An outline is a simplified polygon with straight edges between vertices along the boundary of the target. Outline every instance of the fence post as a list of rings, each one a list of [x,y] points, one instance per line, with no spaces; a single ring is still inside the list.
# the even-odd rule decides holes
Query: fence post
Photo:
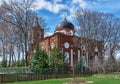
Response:
[[[3,83],[3,74],[1,74],[1,81],[0,82]]]

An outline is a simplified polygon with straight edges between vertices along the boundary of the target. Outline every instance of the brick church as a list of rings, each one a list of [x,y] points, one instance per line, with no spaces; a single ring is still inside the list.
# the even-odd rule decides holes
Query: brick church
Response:
[[[30,53],[29,59],[31,59],[31,55],[33,52],[36,44],[38,44],[40,48],[45,50],[48,54],[49,55],[50,48],[51,49],[55,47],[59,48],[62,53],[64,53],[65,57],[64,62],[68,67],[72,67],[77,65],[79,60],[80,60],[80,56],[81,58],[82,56],[83,64],[85,67],[89,67],[92,66],[92,63],[96,62],[102,57],[100,57],[102,53],[101,54],[102,50],[102,43],[103,42],[92,39],[87,39],[87,41],[88,43],[89,41],[89,46],[86,42],[86,38],[82,38],[75,35],[75,29],[74,25],[65,18],[64,19],[64,20],[57,24],[55,30],[54,34],[50,36],[44,37],[44,29],[42,28],[41,27],[38,22],[38,18],[36,18],[36,23],[35,27],[31,28],[31,34],[30,47],[29,51]]]

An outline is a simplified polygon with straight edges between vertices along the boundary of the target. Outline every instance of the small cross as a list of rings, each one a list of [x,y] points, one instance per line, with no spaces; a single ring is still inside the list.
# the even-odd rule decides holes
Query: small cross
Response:
[[[67,13],[66,9],[65,11],[64,9],[64,19],[66,22]]]
[[[39,26],[38,17],[37,15],[36,18],[36,26]]]

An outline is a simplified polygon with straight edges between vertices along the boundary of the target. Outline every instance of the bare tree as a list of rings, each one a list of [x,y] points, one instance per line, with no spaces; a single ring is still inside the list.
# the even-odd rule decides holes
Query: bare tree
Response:
[[[100,55],[101,53],[98,54],[98,49],[95,50],[96,47],[97,49],[98,45],[101,45],[101,42],[99,38],[98,39],[99,34],[99,30],[101,25],[100,22],[101,22],[100,17],[99,17],[101,13],[96,12],[98,11],[93,11],[81,9],[80,9],[76,11],[75,14],[75,19],[77,23],[78,26],[77,31],[77,35],[82,38],[84,39],[80,40],[79,41],[81,45],[85,45],[86,49],[85,47],[85,52],[88,52],[90,61],[89,62],[89,66],[93,66],[94,61],[95,63],[95,59],[94,57],[97,52],[98,57],[97,55],[98,58],[102,58]],[[99,52],[101,52],[101,48],[100,47]],[[86,55],[85,58],[87,59]],[[83,53],[82,51],[81,53]]]
[[[9,61],[8,65],[10,66],[14,61],[15,63],[15,56],[14,49],[15,51],[14,47],[16,47],[14,45],[16,41],[15,35],[16,33],[15,34],[16,30],[15,31],[14,26],[10,24],[5,22],[6,21],[1,21],[0,24],[0,31],[1,29],[0,34],[0,38],[1,46],[3,46],[1,49],[3,53],[2,55],[7,57],[7,58]]]
[[[84,41],[85,46],[87,47],[87,51],[91,51],[88,53],[93,53],[95,50],[92,49],[95,48],[97,46],[101,47],[101,49],[98,49],[98,57],[99,59],[103,59],[103,57],[105,57],[106,48],[105,47],[106,43],[110,42],[113,44],[109,46],[110,48],[110,53],[109,57],[114,57],[113,56],[114,52],[116,51],[117,45],[120,39],[119,37],[120,35],[119,30],[120,32],[120,25],[119,21],[120,19],[117,18],[111,14],[107,14],[96,11],[92,11],[84,9],[78,9],[78,11],[77,9],[75,13],[74,16],[75,14],[75,19],[77,23],[78,26],[77,31],[77,35],[83,38],[85,38]],[[103,63],[103,62],[97,61],[97,63],[100,67],[104,67],[100,64],[102,63]],[[96,63],[93,63],[95,62],[95,58],[94,57],[91,63],[94,64],[92,65],[96,64]],[[112,62],[112,63],[116,63],[114,62],[116,61]],[[101,53],[103,54],[99,53],[100,52],[103,52]],[[102,43],[102,44],[99,43],[103,42]],[[102,47],[100,46],[101,44],[102,46]],[[98,62],[100,63],[99,65]],[[81,42],[80,40],[79,42]],[[110,58],[112,59],[114,58]],[[94,62],[93,61],[94,59]],[[113,67],[112,68],[113,70]]]
[[[104,14],[103,23],[103,29],[102,27],[101,37],[103,41],[104,51],[104,57],[105,55],[108,56],[108,60],[107,58],[105,62],[104,66],[105,64],[105,69],[108,71],[112,71],[112,72],[116,70],[117,69],[116,66],[117,68],[116,64],[117,66],[116,62],[116,58],[115,55],[116,57],[115,52],[116,52],[118,48],[118,44],[120,39],[119,37],[120,35],[119,30],[120,32],[120,21],[119,23],[120,19],[116,18],[114,15],[110,14]]]
[[[6,33],[4,32],[7,38],[8,40],[9,38],[9,43],[10,47],[9,45],[10,50],[8,51],[10,51],[12,56],[9,58],[9,63],[13,61],[11,60],[14,58],[10,58],[13,57],[17,60],[20,61],[21,57],[24,61],[25,58],[25,64],[27,67],[28,63],[28,58],[27,60],[29,44],[30,36],[30,27],[31,29],[34,25],[35,27],[35,19],[37,15],[34,10],[35,5],[34,4],[35,0],[19,0],[21,1],[15,0],[10,0],[7,2],[3,0],[1,7],[0,14],[1,18],[0,16],[0,22],[2,25],[2,21],[5,25],[8,24],[9,24],[8,27],[5,31],[10,33]],[[45,26],[47,25],[45,21],[41,16],[39,19],[39,20],[41,27],[42,27],[49,29]],[[1,28],[5,28],[4,24]],[[13,56],[15,55],[17,54],[17,56]],[[5,38],[2,39],[5,40]],[[0,32],[2,32],[1,30]]]
[[[19,34],[19,39],[21,39],[17,42],[21,44],[18,45],[22,46],[22,49],[25,55],[25,63],[26,67],[28,64],[27,55],[28,49],[29,35],[28,37],[29,31],[29,29],[33,26],[34,22],[33,22],[34,20],[33,19],[35,18],[35,14],[32,10],[33,6],[34,8],[33,2],[34,4],[34,0],[25,0],[15,1],[11,0],[8,2],[3,1],[2,7],[7,11],[7,16],[9,16],[11,18],[9,21],[7,17],[1,19],[3,19],[3,20],[7,22],[12,24],[12,25],[16,26],[17,29],[18,27],[19,32],[20,36]]]

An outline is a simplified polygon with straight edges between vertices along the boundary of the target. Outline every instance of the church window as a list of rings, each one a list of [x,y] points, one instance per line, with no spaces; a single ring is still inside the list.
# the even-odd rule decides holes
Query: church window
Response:
[[[66,42],[65,41],[64,46],[67,50],[68,49],[70,45],[68,44],[70,43]]]
[[[83,50],[85,50],[85,45],[82,45],[81,48]]]
[[[55,47],[55,43],[53,42],[52,41],[51,48],[53,49]]]
[[[98,47],[95,47],[95,52],[98,52]]]
[[[41,39],[41,33],[38,33],[38,38]]]
[[[66,31],[64,30],[61,31],[63,32],[61,33],[66,34]]]
[[[64,61],[65,63],[69,63],[69,53],[67,52],[65,52],[65,57]]]
[[[43,50],[45,50],[45,47],[43,46],[40,48]]]
[[[87,66],[86,57],[84,56],[82,56],[82,65],[86,67]]]
[[[98,59],[98,56],[96,54],[94,58],[95,63],[97,63]]]
[[[73,36],[71,35],[73,35],[73,31],[71,29],[69,35]]]

